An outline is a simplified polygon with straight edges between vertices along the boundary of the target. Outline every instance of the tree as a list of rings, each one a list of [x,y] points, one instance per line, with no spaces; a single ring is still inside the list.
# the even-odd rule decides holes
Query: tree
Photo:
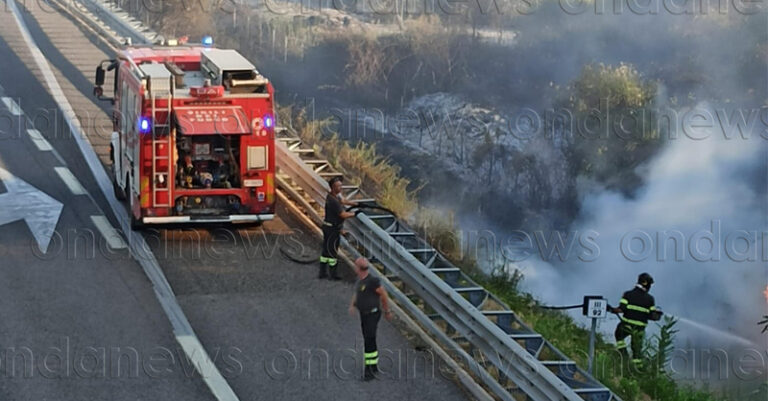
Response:
[[[635,172],[636,167],[648,159],[659,149],[661,142],[653,110],[656,87],[654,83],[643,80],[639,72],[629,65],[623,63],[617,66],[598,64],[586,65],[576,80],[570,85],[557,103],[559,114],[569,116],[562,129],[571,140],[567,153],[570,165],[577,174],[587,176],[603,183],[608,187],[629,192],[640,184],[641,179]]]
[[[159,33],[172,38],[187,35],[196,38],[205,34],[215,33],[214,12],[219,11],[231,14],[234,10],[235,4],[234,0],[147,0],[138,2],[128,2],[127,10],[132,11],[141,19],[145,20],[151,26],[159,29]]]

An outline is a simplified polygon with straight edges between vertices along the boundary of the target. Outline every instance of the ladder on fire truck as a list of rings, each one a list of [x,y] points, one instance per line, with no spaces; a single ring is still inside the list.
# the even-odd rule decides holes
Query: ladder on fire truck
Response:
[[[173,162],[172,158],[174,142],[171,128],[173,94],[175,87],[173,78],[168,79],[168,86],[163,86],[165,79],[156,80],[149,77],[148,91],[150,96],[152,123],[152,175],[153,179],[152,194],[152,200],[154,207],[171,207],[172,199],[172,181]],[[166,98],[166,107],[158,108],[157,103],[158,94]],[[160,202],[158,195],[163,193],[167,195],[164,202]],[[164,123],[160,123],[162,113],[166,113]],[[155,88],[155,84],[163,81],[163,84]],[[158,168],[161,164],[165,166],[164,171]],[[160,152],[161,148],[165,148],[165,152]]]

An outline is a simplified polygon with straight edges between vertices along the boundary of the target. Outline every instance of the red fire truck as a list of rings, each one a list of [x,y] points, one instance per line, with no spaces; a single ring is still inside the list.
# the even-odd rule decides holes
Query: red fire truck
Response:
[[[97,67],[94,94],[103,100],[111,100],[113,107],[112,117],[114,127],[110,147],[115,193],[118,198],[129,200],[133,229],[148,224],[230,222],[260,222],[274,218],[275,203],[274,114],[273,89],[269,81],[245,58],[237,52],[201,45],[157,46],[130,46],[122,50],[116,60],[105,60]],[[103,89],[107,73],[114,74],[114,94],[112,98],[104,98]]]

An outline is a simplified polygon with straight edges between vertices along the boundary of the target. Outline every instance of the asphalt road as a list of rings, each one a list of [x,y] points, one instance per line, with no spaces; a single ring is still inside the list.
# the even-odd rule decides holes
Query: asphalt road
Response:
[[[352,271],[344,270],[345,281],[337,282],[317,279],[317,265],[296,264],[280,255],[279,246],[296,252],[302,247],[304,256],[317,255],[318,239],[307,235],[285,210],[279,209],[280,220],[266,223],[261,228],[237,230],[223,227],[206,230],[162,230],[148,233],[150,243],[189,320],[212,357],[217,351],[227,358],[218,362],[219,369],[242,400],[365,400],[378,398],[403,400],[464,400],[465,395],[444,370],[440,361],[433,359],[430,351],[417,350],[390,322],[380,321],[378,339],[382,379],[374,382],[362,382],[363,345],[358,316],[349,316],[347,309],[352,292]]]
[[[0,167],[64,205],[46,254],[41,252],[27,224],[22,220],[0,225],[0,400],[212,400],[210,392],[185,360],[171,332],[170,326],[152,291],[151,285],[135,262],[131,261],[118,240],[110,239],[117,249],[110,249],[105,236],[92,219],[106,219],[102,202],[90,172],[78,156],[77,148],[62,125],[36,124],[45,142],[34,142],[26,129],[47,110],[56,110],[55,104],[44,88],[9,47],[6,38],[0,38],[0,96],[12,98],[24,115],[19,116],[0,101]],[[28,205],[4,206],[3,202],[11,198],[0,198],[0,215],[22,214]],[[63,180],[57,170],[69,169],[74,179]],[[0,182],[0,197],[9,196],[8,187]]]

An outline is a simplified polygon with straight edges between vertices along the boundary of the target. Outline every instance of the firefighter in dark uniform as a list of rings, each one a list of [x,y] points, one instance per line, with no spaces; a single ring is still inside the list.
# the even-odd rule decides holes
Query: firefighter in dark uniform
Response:
[[[341,196],[343,181],[342,177],[338,176],[332,178],[329,182],[330,191],[326,197],[325,206],[325,216],[322,228],[323,236],[323,241],[320,259],[320,265],[319,278],[324,278],[328,277],[332,280],[340,280],[336,268],[338,262],[337,257],[340,237],[343,233],[343,223],[345,219],[356,216],[354,212],[345,211],[344,205],[353,206],[358,205],[354,202],[348,201]]]
[[[643,273],[639,275],[636,287],[624,293],[617,308],[612,308],[612,312],[620,315],[620,322],[615,330],[616,347],[624,356],[628,356],[626,340],[629,336],[631,340],[632,356],[632,363],[637,365],[642,364],[643,360],[642,355],[642,347],[644,339],[645,329],[649,320],[660,320],[662,312],[656,308],[654,297],[648,293],[654,281],[650,274]]]
[[[354,315],[356,308],[359,312],[364,343],[364,381],[375,379],[378,371],[378,351],[376,341],[377,326],[383,310],[386,320],[391,320],[392,316],[389,307],[387,293],[381,285],[380,280],[369,273],[369,261],[362,257],[355,260],[355,269],[358,279],[355,285],[355,291],[349,307],[350,314]]]

